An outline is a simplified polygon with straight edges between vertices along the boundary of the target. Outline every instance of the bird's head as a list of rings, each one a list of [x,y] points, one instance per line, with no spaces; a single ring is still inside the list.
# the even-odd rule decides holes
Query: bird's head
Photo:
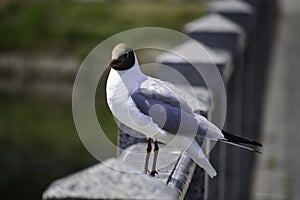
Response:
[[[135,57],[133,49],[129,48],[126,44],[122,43],[120,43],[113,48],[112,54],[112,58],[108,66],[111,68],[112,68],[119,71],[126,70],[127,70],[134,66],[135,62]]]

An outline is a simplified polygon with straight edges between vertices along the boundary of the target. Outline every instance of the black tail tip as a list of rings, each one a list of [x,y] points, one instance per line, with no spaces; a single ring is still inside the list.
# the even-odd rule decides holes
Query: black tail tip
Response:
[[[248,144],[260,147],[262,147],[264,146],[260,143],[256,141],[247,139],[247,138],[240,137],[232,134],[224,130],[222,130],[222,134],[223,133],[225,138],[229,141],[236,143]]]

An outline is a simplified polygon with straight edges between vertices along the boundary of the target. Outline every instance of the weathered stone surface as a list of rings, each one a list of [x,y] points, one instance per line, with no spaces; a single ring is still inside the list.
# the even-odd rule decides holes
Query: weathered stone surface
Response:
[[[210,47],[224,49],[230,51],[235,58],[239,56],[241,52],[245,47],[246,43],[246,36],[244,31],[242,27],[225,17],[216,13],[212,13],[197,19],[186,24],[184,28],[186,33],[194,39],[207,45]]]
[[[225,126],[225,130],[237,134],[241,134],[242,124],[243,88],[243,76],[244,72],[243,57],[247,44],[245,32],[241,26],[221,15],[216,13],[212,13],[207,16],[198,19],[189,23],[185,26],[188,33],[191,37],[212,47],[225,49],[231,52],[234,58],[233,60],[235,67],[233,75],[229,81],[227,87],[227,109]],[[229,146],[221,145],[217,145],[211,155],[211,161],[219,173],[217,177],[209,181],[209,188],[207,192],[209,193],[209,199],[217,199],[221,198],[230,199],[236,199],[235,195],[239,193],[236,189],[241,187],[241,181],[242,175],[240,174],[241,164],[241,151]],[[236,11],[239,9],[232,9],[234,16],[243,15],[244,10]]]
[[[249,4],[246,2],[237,0],[225,1],[217,0],[219,1],[213,1],[213,2],[209,4],[208,8],[211,13],[218,13],[226,17],[240,25],[246,31],[247,35],[248,35],[252,34],[254,26],[255,18],[255,11],[253,7]]]
[[[187,156],[177,149],[164,145],[160,145],[160,150],[157,164],[158,174],[155,178],[142,174],[145,155],[146,144],[141,143],[127,148],[118,159],[112,158],[94,166],[82,171],[56,181],[50,185],[43,195],[43,200],[50,199],[174,199],[183,198],[186,192],[193,175],[195,167],[195,163]],[[152,157],[150,157],[149,167],[152,167]]]
[[[158,181],[148,176],[141,174],[128,173],[113,169],[115,168],[119,168],[121,163],[119,160],[112,158],[101,164],[96,165],[88,169],[57,181],[52,184],[43,195],[43,199],[119,199],[163,199],[173,199],[178,195],[177,191]],[[122,169],[126,170],[127,166],[122,165]]]
[[[188,189],[186,193],[185,198],[186,200],[195,199],[206,199],[204,198],[205,190],[205,171],[201,168],[198,166],[197,165],[192,179]],[[208,192],[207,190],[206,192]]]
[[[144,161],[146,156],[146,152],[147,144],[145,143],[139,143],[126,148],[118,158],[119,160],[122,164],[123,165],[127,166],[126,171],[132,173],[142,173],[144,168]],[[155,177],[160,179],[164,177],[165,177],[165,175],[169,176],[171,172],[174,168],[175,164],[178,160],[181,155],[181,151],[176,148],[171,147],[163,144],[159,144],[159,151],[157,165],[157,169],[159,170],[159,174]],[[153,158],[153,153],[151,153],[149,161],[149,168],[151,171],[152,162]],[[161,182],[167,183],[167,179],[162,179],[164,181]],[[119,169],[122,169],[122,165],[121,168]]]
[[[208,47],[202,43],[198,43],[194,41],[188,41],[170,50],[170,52],[164,53],[158,57],[157,61],[163,64],[169,66],[160,68],[160,78],[164,80],[168,81],[172,83],[183,84],[188,84],[194,86],[207,86],[202,76],[211,74],[212,76],[215,72],[213,67],[217,66],[225,83],[228,80],[232,72],[231,55],[227,51],[215,49],[214,50]]]
[[[171,49],[170,52],[163,53],[162,55],[158,56],[157,61],[160,63],[170,62],[171,63],[185,63],[187,62],[186,58],[187,60],[193,63],[211,63],[211,60],[212,61],[217,64],[222,63],[226,60],[230,60],[230,55],[227,53],[223,51],[219,51],[217,52],[213,50],[207,46],[203,44],[194,42],[195,41],[188,41],[184,43]]]
[[[203,32],[201,31],[220,32],[227,32],[240,34],[244,34],[244,31],[240,26],[219,14],[215,13],[211,13],[209,14],[194,20],[188,23],[184,26],[184,30],[187,32],[192,32],[196,31]]]
[[[173,187],[175,187],[179,189],[180,195],[180,199],[185,197],[185,195],[189,187],[191,181],[193,177],[196,166],[196,165],[192,159],[184,153],[182,153],[181,156],[176,164],[175,168],[173,170],[171,175],[168,180],[167,184]]]
[[[219,0],[217,1],[212,1],[214,2],[210,3],[209,8],[210,10],[226,12],[239,12],[248,13],[250,14],[254,12],[254,9],[247,3],[243,1],[238,0],[234,0],[226,1]]]

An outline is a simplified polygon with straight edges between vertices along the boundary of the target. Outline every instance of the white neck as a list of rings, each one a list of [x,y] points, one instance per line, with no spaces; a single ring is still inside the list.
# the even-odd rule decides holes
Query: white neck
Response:
[[[134,66],[127,70],[120,71],[113,69],[111,69],[108,79],[107,83],[108,85],[106,86],[117,84],[121,80],[125,86],[128,91],[129,94],[132,94],[140,85],[143,82],[147,79],[147,76],[141,72],[137,58],[135,57],[135,62]]]

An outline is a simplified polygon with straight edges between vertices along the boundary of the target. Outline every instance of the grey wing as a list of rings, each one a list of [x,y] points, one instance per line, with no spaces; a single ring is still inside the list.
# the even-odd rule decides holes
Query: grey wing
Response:
[[[188,104],[181,96],[177,94],[164,83],[163,81],[149,77],[146,81],[144,81],[140,87],[137,92],[141,93],[144,96],[148,98],[155,99],[171,105],[177,107],[182,108],[180,109],[187,111],[185,112],[193,113],[192,109]]]
[[[151,117],[153,121],[161,128],[166,131],[173,134],[180,133],[186,135],[196,135],[196,133],[201,133],[204,137],[207,131],[207,126],[199,126],[199,121],[192,112],[188,106],[183,100],[181,103],[173,92],[158,81],[152,79],[152,80],[147,83],[144,83],[138,90],[134,92],[131,96],[138,109],[144,114]]]

